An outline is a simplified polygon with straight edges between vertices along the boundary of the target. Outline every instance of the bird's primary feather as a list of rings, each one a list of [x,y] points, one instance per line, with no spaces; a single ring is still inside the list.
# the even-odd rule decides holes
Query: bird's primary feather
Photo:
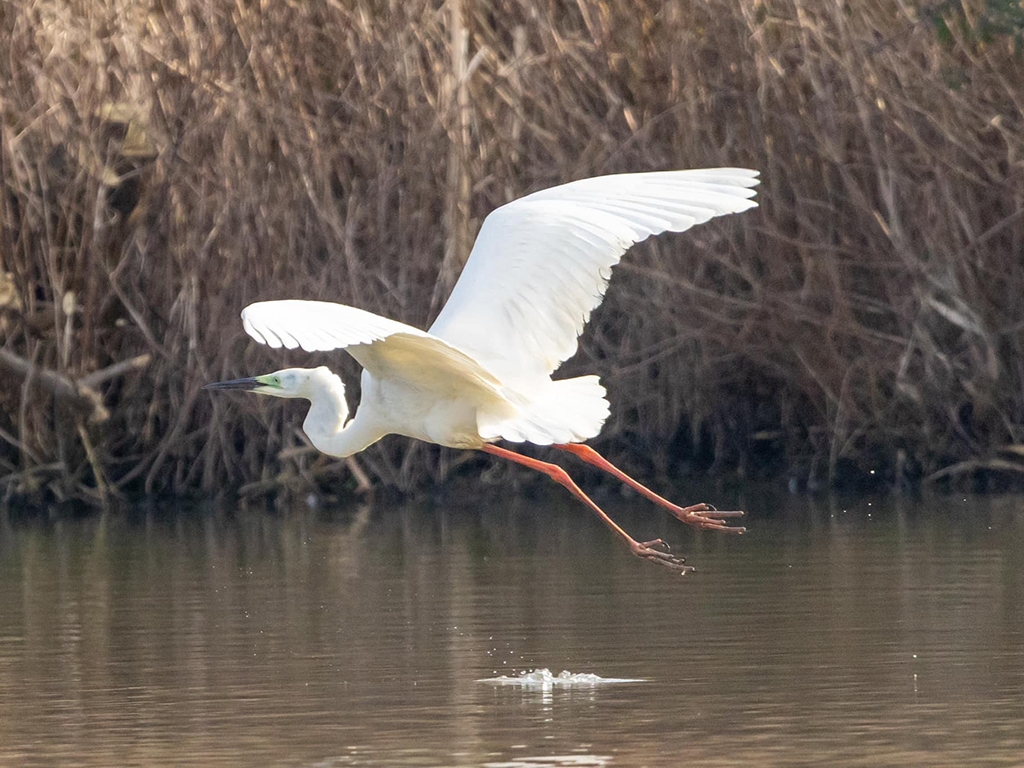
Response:
[[[758,173],[743,168],[710,169],[613,175],[584,179],[534,193],[497,208],[486,218],[467,263],[445,306],[429,331],[467,353],[506,383],[544,379],[577,350],[577,340],[592,312],[603,297],[613,267],[631,245],[664,231],[680,232],[719,215],[744,211],[757,205],[752,201]]]

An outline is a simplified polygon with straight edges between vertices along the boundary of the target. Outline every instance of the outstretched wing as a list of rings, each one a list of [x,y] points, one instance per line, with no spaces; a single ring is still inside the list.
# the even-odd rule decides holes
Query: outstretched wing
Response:
[[[577,350],[577,340],[594,308],[601,302],[613,267],[631,245],[664,231],[680,232],[716,216],[755,208],[753,187],[758,183],[756,171],[732,168],[612,175],[581,180],[533,193],[496,209],[484,221],[468,261],[447,302],[429,332],[473,356],[505,382],[548,376]]]
[[[445,341],[421,330],[358,308],[328,302],[297,300],[255,302],[244,309],[242,313],[243,328],[254,340],[275,348],[302,349],[311,352],[344,349],[372,374],[380,378],[398,378],[436,390],[454,389],[462,385],[480,388],[500,397],[501,384],[495,376],[471,357]]]

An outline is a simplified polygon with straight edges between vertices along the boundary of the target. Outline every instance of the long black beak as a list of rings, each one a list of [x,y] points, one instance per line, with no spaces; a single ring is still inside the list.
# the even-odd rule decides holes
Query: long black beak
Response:
[[[202,389],[207,390],[236,390],[251,391],[263,385],[254,377],[248,377],[239,379],[210,383],[203,386]]]

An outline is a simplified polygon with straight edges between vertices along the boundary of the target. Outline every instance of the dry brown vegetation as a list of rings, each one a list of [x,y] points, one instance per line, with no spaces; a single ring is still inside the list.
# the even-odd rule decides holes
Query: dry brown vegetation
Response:
[[[338,300],[425,327],[447,295],[482,218],[491,208],[532,189],[599,173],[736,164],[763,170],[760,210],[638,247],[622,265],[569,370],[601,373],[613,397],[613,414],[598,444],[628,463],[649,455],[648,474],[710,468],[829,479],[848,469],[887,476],[986,466],[1016,470],[1024,437],[1024,88],[1019,5],[1007,1],[810,3],[803,0],[409,2],[231,2],[92,0],[14,0],[0,5],[0,167],[1,351],[0,464],[7,493],[60,498],[121,493],[350,482],[346,466],[305,450],[297,406],[248,398],[211,398],[199,389],[204,382],[308,362],[307,356],[271,354],[243,336],[237,312],[254,299],[296,297]],[[359,459],[378,482],[410,488],[445,477],[462,457],[395,437]],[[338,357],[317,359],[342,368],[351,387],[355,368]]]

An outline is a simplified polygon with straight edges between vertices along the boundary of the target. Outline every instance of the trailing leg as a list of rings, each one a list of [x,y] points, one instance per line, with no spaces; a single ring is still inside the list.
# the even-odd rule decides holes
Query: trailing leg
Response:
[[[584,461],[595,466],[612,475],[652,501],[668,509],[676,518],[685,523],[701,529],[713,530],[741,534],[747,530],[742,527],[736,527],[728,525],[728,518],[743,517],[744,511],[720,511],[705,503],[701,503],[686,507],[681,507],[670,502],[613,465],[589,446],[577,443],[572,444],[557,444],[552,447],[572,453]]]
[[[594,502],[583,492],[563,469],[557,465],[537,460],[491,444],[486,444],[480,449],[485,452],[518,463],[545,474],[565,487],[584,503],[617,535],[622,538],[635,556],[669,568],[681,574],[694,569],[686,565],[683,559],[671,555],[667,544],[660,539],[647,542],[638,542],[630,536],[617,524]]]

